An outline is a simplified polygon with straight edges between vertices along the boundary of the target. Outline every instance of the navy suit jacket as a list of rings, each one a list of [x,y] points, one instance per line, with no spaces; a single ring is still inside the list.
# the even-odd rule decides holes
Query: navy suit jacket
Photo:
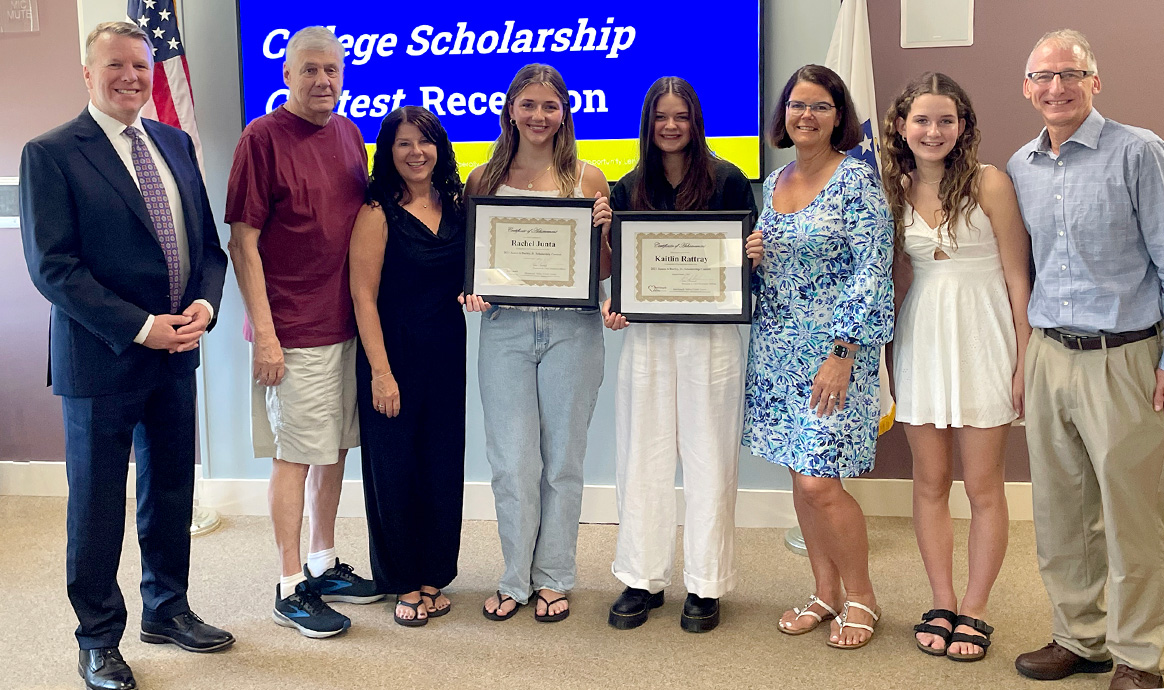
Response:
[[[168,270],[141,193],[107,137],[86,109],[79,117],[25,144],[19,175],[20,215],[25,258],[34,285],[52,304],[50,323],[50,382],[56,395],[90,397],[147,388],[161,375],[190,373],[198,366],[199,349],[174,354],[133,343],[149,315],[169,313]],[[181,130],[144,118],[141,123],[169,166],[179,190],[188,241],[190,275],[179,308],[184,309],[197,299],[206,299],[218,314],[227,262],[220,243],[191,138]]]

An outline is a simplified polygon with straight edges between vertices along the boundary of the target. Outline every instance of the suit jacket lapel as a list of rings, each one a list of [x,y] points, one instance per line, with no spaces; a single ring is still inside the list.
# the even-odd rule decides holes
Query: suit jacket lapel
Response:
[[[77,136],[80,141],[79,146],[80,151],[93,165],[123,199],[152,235],[156,235],[142,196],[139,189],[102,129],[96,123],[86,109],[77,120],[78,126]]]
[[[191,259],[193,259],[195,247],[200,246],[201,238],[197,212],[200,201],[197,189],[191,185],[192,178],[187,170],[191,163],[189,157],[184,155],[183,151],[175,150],[168,143],[169,137],[160,136],[159,123],[142,118],[143,126],[159,150],[175,181],[179,194]]]

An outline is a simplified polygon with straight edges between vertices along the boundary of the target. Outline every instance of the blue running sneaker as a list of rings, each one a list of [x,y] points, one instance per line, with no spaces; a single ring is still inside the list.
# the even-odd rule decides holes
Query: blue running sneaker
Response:
[[[305,564],[303,571],[310,589],[324,602],[337,602],[359,604],[366,604],[375,602],[385,598],[386,594],[378,591],[374,582],[356,575],[352,566],[340,562],[337,557],[334,565],[318,577],[313,577]]]
[[[276,623],[284,627],[295,628],[305,636],[317,639],[329,637],[349,629],[351,619],[337,612],[321,600],[319,596],[303,581],[296,585],[294,593],[285,598],[281,598],[278,584],[276,588],[276,599],[273,616]]]

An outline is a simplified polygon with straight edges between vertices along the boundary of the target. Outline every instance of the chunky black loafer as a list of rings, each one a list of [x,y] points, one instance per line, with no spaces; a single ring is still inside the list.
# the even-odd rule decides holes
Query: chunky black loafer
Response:
[[[698,633],[710,631],[717,627],[720,621],[720,607],[718,598],[703,598],[689,592],[684,605],[681,620],[681,626],[685,631]]]
[[[664,602],[664,593],[661,591],[653,594],[643,589],[627,587],[611,606],[608,621],[609,625],[617,629],[626,630],[638,627],[645,623],[651,609],[661,607]]]

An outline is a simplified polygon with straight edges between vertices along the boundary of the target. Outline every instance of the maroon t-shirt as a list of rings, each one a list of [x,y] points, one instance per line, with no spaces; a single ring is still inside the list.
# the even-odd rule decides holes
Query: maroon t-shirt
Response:
[[[354,221],[364,199],[367,177],[367,154],[359,129],[348,119],[335,113],[322,128],[281,107],[249,123],[237,144],[228,183],[225,222],[242,222],[262,231],[257,244],[265,276],[266,291],[277,336],[283,348],[317,347],[346,341],[357,334],[349,285],[347,256]],[[244,320],[244,338],[254,340],[250,324]]]

